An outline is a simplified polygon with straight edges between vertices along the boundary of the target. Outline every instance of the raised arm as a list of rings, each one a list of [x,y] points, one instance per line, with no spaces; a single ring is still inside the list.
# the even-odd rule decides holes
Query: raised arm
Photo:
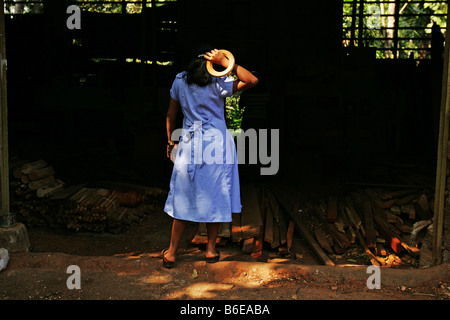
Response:
[[[255,86],[258,82],[258,78],[249,71],[243,67],[237,64],[235,64],[233,71],[236,74],[238,78],[233,85],[233,92],[243,91]],[[214,63],[221,65],[227,69],[229,61],[221,51],[215,49],[210,52],[207,52],[204,57],[208,60],[212,61]]]

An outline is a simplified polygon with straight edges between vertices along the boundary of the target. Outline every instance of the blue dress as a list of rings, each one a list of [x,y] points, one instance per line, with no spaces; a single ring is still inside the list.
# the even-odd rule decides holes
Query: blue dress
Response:
[[[177,75],[170,91],[170,97],[179,102],[183,115],[183,128],[174,132],[171,140],[177,140],[173,136],[179,135],[179,141],[170,182],[170,188],[164,209],[167,214],[176,219],[198,222],[232,222],[232,213],[241,213],[241,207],[238,166],[235,144],[231,134],[227,129],[224,114],[224,99],[233,94],[233,77],[213,77],[212,83],[204,87],[185,83],[184,72]]]

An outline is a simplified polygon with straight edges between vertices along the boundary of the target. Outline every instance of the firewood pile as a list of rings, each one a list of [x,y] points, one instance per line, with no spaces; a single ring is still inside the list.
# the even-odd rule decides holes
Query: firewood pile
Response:
[[[55,178],[55,173],[52,167],[42,160],[34,161],[14,168],[12,174],[14,178],[10,182],[14,197],[10,208],[17,214],[17,219],[26,224],[35,226],[62,227],[72,230],[98,232],[121,233],[125,231],[131,226],[137,224],[147,218],[153,210],[154,206],[164,200],[166,196],[166,191],[159,189],[139,186],[115,184],[107,186],[88,186],[84,184],[68,187],[60,180]]]
[[[429,200],[432,196],[431,192],[421,189],[406,189],[391,191],[379,188],[357,189],[346,194],[308,201],[303,197],[299,197],[276,190],[267,189],[263,195],[262,210],[264,224],[263,228],[262,239],[281,254],[291,253],[294,230],[298,232],[324,264],[329,265],[352,263],[368,263],[379,266],[391,267],[406,266],[417,266],[420,253],[421,241],[427,228],[432,224],[432,211]]]
[[[22,194],[34,191],[37,197],[42,198],[61,189],[65,186],[65,183],[59,179],[55,179],[55,172],[52,166],[48,165],[43,159],[21,165],[14,168],[12,173],[14,178],[12,185],[16,194]]]

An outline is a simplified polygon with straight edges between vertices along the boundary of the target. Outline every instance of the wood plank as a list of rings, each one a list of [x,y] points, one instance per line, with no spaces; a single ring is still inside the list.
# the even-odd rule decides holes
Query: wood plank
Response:
[[[287,240],[287,228],[285,220],[281,211],[278,203],[273,194],[269,191],[265,194],[267,194],[268,201],[272,210],[273,215],[274,219],[273,224],[274,232],[274,238],[275,246],[282,245],[286,244]]]
[[[377,225],[380,232],[383,237],[386,241],[386,242],[394,251],[397,254],[403,251],[403,248],[400,241],[385,224],[384,220],[381,219],[378,215],[374,215],[374,220]]]
[[[345,251],[350,245],[351,243],[350,241],[343,233],[339,232],[337,228],[334,223],[329,223],[327,222],[325,217],[321,212],[321,211],[320,207],[316,205],[317,206],[313,206],[313,211],[319,220],[323,225],[325,227],[325,231],[337,242],[338,246],[339,247],[343,250],[339,249],[339,252]]]
[[[408,215],[409,219],[415,220],[416,218],[416,211],[414,205],[415,204],[409,204],[409,210]]]
[[[366,243],[368,248],[374,248],[376,244],[376,232],[374,226],[371,201],[368,199],[366,199],[363,204],[364,215],[365,225]]]
[[[353,203],[353,202],[350,197],[347,196],[345,200],[346,205],[345,209],[346,208],[347,217],[349,218],[349,221],[352,226],[355,230],[359,230],[362,224],[358,214]]]
[[[384,244],[378,243],[376,245],[376,254],[380,256],[386,256],[387,254],[386,250],[383,245]]]
[[[365,253],[369,258],[372,264],[376,266],[383,266],[385,263],[384,259],[376,257],[370,250],[367,246],[365,242],[363,237],[359,231],[360,230],[355,230],[355,233],[359,241],[365,252]]]
[[[404,205],[408,203],[413,201],[414,200],[418,197],[417,194],[411,194],[397,200],[395,203],[397,205]]]
[[[342,222],[344,229],[348,228],[349,224],[347,216],[345,212],[345,208],[343,204],[341,203],[339,203],[338,208],[338,220]]]
[[[311,234],[301,220],[297,213],[299,204],[295,203],[292,207],[287,204],[288,200],[284,199],[278,194],[276,192],[275,196],[279,198],[278,199],[281,207],[291,218],[294,221],[295,225],[303,235],[305,239],[309,244],[312,249],[324,264],[330,266],[335,266],[334,262],[332,261]]]
[[[272,248],[276,248],[276,247],[280,246],[280,235],[279,226],[274,217],[273,219],[273,240],[271,246]]]
[[[243,240],[241,225],[241,213],[233,213],[232,216],[231,234],[232,238],[232,242],[239,242]]]
[[[329,244],[328,240],[326,239],[326,235],[322,232],[324,231],[317,229],[319,228],[314,228],[314,234],[317,241],[322,248],[327,252],[331,254],[333,253],[333,251]]]
[[[393,191],[387,192],[385,193],[383,198],[386,199],[390,199],[401,198],[409,195],[413,193],[417,193],[418,191],[418,189],[405,189],[403,190]]]
[[[431,218],[433,216],[430,209],[427,197],[425,194],[422,194],[419,198],[417,202],[415,204],[415,210],[417,215],[423,220],[427,220]]]
[[[292,247],[293,240],[294,236],[294,232],[295,224],[293,220],[290,220],[289,223],[287,234],[287,248],[290,250]]]
[[[266,211],[265,229],[264,236],[264,241],[269,243],[271,245],[274,239],[273,232],[273,215],[272,210],[270,206],[267,206]]]
[[[390,199],[390,200],[383,202],[382,207],[384,209],[389,209],[396,203],[397,199]]]
[[[354,229],[350,226],[349,226],[346,233],[347,238],[349,239],[351,244],[355,243],[356,237],[356,235]]]
[[[242,204],[243,203],[241,214],[242,226],[242,235],[244,239],[253,237],[258,236],[261,230],[262,225],[261,212],[259,207],[259,203],[255,186],[253,184],[241,185]]]
[[[262,259],[263,250],[263,246],[264,238],[263,240],[264,232],[264,228],[260,228],[260,232],[258,236],[254,238],[253,246],[252,250],[251,255],[253,258],[258,260]],[[262,184],[259,190],[259,199],[261,215],[262,221],[265,221],[266,213],[266,205],[265,186],[263,185]]]
[[[263,244],[262,233],[261,235],[255,238],[254,239],[252,251],[251,256],[256,259],[261,259],[263,250]]]
[[[249,239],[245,239],[243,243],[242,250],[243,253],[251,253],[253,248],[254,238],[247,238]]]
[[[338,231],[334,224],[327,224],[326,229],[326,231],[335,241],[336,242],[344,249],[348,248],[351,244],[351,240],[344,234]]]
[[[338,214],[337,203],[338,200],[336,196],[330,196],[328,202],[328,206],[327,221],[330,222],[336,222],[338,218]]]

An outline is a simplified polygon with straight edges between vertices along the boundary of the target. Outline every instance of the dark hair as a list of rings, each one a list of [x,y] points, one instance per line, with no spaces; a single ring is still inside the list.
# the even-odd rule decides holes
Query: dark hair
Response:
[[[187,63],[186,69],[185,80],[188,85],[193,84],[197,85],[201,87],[207,86],[208,84],[212,83],[212,76],[208,72],[206,68],[206,64],[207,60],[201,55],[213,50],[215,48],[211,44],[205,43],[199,43],[191,47],[187,52],[187,56],[192,58],[188,64]]]
[[[187,85],[195,84],[201,87],[204,87],[212,82],[212,76],[208,72],[206,68],[206,64],[207,60],[202,56],[193,59],[188,65],[186,71],[185,78]]]

